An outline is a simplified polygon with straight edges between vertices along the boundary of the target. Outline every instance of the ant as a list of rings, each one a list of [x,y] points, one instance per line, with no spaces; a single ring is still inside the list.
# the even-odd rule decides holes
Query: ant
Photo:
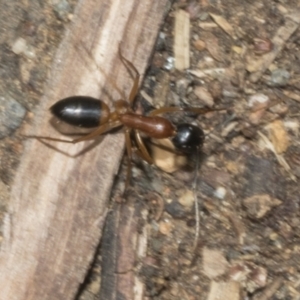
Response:
[[[127,156],[128,160],[126,181],[125,186],[125,192],[130,184],[132,156],[134,152],[149,164],[153,164],[153,160],[147,149],[141,136],[141,133],[151,138],[158,139],[170,138],[175,150],[171,149],[164,149],[166,150],[182,154],[193,154],[197,152],[202,148],[205,137],[204,131],[200,127],[187,123],[183,123],[175,125],[165,118],[157,115],[166,113],[181,112],[189,112],[197,114],[203,114],[214,111],[226,110],[222,108],[173,107],[164,107],[152,110],[148,115],[140,115],[136,113],[133,108],[135,99],[138,92],[140,78],[140,74],[134,65],[122,55],[120,45],[118,52],[121,61],[129,73],[133,80],[133,84],[127,100],[121,99],[114,102],[114,109],[112,112],[106,103],[101,100],[86,96],[72,96],[60,100],[50,107],[51,113],[58,119],[69,125],[82,128],[91,129],[92,131],[81,137],[70,140],[43,136],[30,135],[25,137],[38,139],[42,142],[45,140],[76,144],[83,141],[94,139],[115,129],[123,127],[125,136]],[[193,186],[194,194],[196,217],[196,228],[194,245],[195,250],[198,242],[200,222],[199,209],[196,193],[196,184],[199,160],[197,158],[195,177]]]
[[[50,107],[51,113],[58,119],[72,126],[90,129],[94,130],[81,137],[71,140],[41,136],[30,135],[25,137],[31,138],[35,138],[42,141],[45,140],[55,141],[75,144],[84,141],[94,139],[99,136],[107,133],[114,129],[123,127],[126,143],[126,147],[128,159],[127,176],[125,190],[128,187],[131,173],[131,168],[132,152],[136,153],[149,164],[153,164],[153,160],[147,149],[141,136],[141,133],[151,138],[158,139],[170,138],[177,152],[184,154],[190,154],[201,148],[204,142],[205,135],[202,129],[194,125],[187,123],[182,123],[176,126],[167,119],[158,115],[171,112],[190,112],[198,114],[202,114],[213,111],[225,109],[186,107],[163,107],[152,111],[147,115],[140,115],[134,112],[133,105],[138,92],[140,74],[134,65],[122,55],[120,47],[118,53],[121,61],[128,71],[133,79],[133,84],[127,101],[122,99],[114,102],[114,109],[112,112],[108,106],[101,100],[86,96],[72,96],[60,100]],[[133,142],[136,148],[133,152]]]

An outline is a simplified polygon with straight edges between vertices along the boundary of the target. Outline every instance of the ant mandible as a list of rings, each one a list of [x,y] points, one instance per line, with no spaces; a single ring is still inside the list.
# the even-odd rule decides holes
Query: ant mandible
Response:
[[[172,143],[177,151],[181,153],[191,153],[202,147],[205,136],[202,129],[194,125],[186,123],[182,123],[176,126],[167,119],[158,115],[171,112],[192,112],[197,114],[201,114],[222,109],[188,107],[184,108],[180,107],[163,107],[152,111],[147,115],[140,115],[135,113],[133,109],[134,101],[138,92],[140,74],[134,65],[122,55],[120,47],[119,48],[119,57],[125,67],[134,74],[133,79],[133,84],[127,101],[122,99],[114,102],[114,109],[112,112],[108,106],[101,100],[86,96],[72,96],[60,100],[50,107],[51,113],[60,120],[70,125],[83,128],[96,128],[89,133],[81,137],[71,140],[41,136],[32,135],[27,137],[42,140],[56,141],[74,144],[80,142],[93,139],[112,130],[123,126],[125,136],[128,161],[126,187],[127,188],[129,184],[131,169],[131,163],[133,151],[132,143],[137,147],[134,151],[149,164],[153,164],[153,160],[146,147],[141,137],[141,133],[151,138],[158,139],[171,138]]]

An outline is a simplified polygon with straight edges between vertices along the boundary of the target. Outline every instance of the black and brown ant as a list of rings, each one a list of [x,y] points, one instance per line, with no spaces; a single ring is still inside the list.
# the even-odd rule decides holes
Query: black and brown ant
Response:
[[[225,109],[186,107],[163,107],[152,111],[147,115],[140,115],[134,112],[133,105],[138,92],[140,74],[134,65],[123,56],[119,47],[119,57],[126,68],[133,74],[133,84],[127,101],[122,99],[114,102],[114,109],[112,112],[106,103],[101,100],[86,96],[71,96],[58,101],[50,109],[51,113],[60,120],[70,125],[93,130],[85,135],[71,140],[41,136],[30,135],[26,137],[40,139],[41,141],[46,140],[68,143],[76,143],[92,139],[118,128],[122,127],[125,135],[128,163],[126,187],[128,186],[130,176],[132,153],[136,153],[149,164],[153,164],[153,160],[147,149],[141,136],[143,134],[150,138],[159,139],[170,138],[177,152],[185,154],[189,154],[202,147],[204,141],[205,135],[202,129],[194,125],[187,123],[182,123],[176,126],[167,119],[158,115],[171,112],[191,112],[197,114],[203,114],[208,112]],[[136,149],[133,151],[133,142]]]

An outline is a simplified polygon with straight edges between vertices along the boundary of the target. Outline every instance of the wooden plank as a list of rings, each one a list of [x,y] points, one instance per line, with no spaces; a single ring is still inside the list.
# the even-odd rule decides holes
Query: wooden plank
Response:
[[[111,187],[123,153],[124,143],[122,133],[111,136],[106,136],[100,144],[84,155],[73,158],[47,147],[35,140],[27,141],[18,171],[12,189],[9,210],[5,217],[4,234],[0,252],[0,283],[1,299],[73,299],[79,286],[83,281],[100,239]],[[50,115],[47,108],[59,99],[73,95],[88,95],[107,100],[121,98],[109,78],[113,78],[117,85],[128,94],[132,82],[117,54],[118,45],[122,40],[122,49],[124,56],[134,63],[140,73],[144,73],[162,20],[167,0],[154,1],[150,0],[81,0],[78,4],[70,28],[58,50],[48,87],[35,114],[34,121],[26,130],[26,134],[57,136],[56,132],[50,127],[48,122]],[[83,149],[84,145],[58,144],[60,150],[73,154]],[[91,53],[92,58],[86,53]]]

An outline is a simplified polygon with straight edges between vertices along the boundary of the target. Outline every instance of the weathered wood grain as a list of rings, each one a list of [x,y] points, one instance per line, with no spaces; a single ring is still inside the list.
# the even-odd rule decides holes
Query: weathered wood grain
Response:
[[[123,153],[123,134],[109,135],[96,147],[84,155],[74,158],[68,157],[47,147],[36,140],[27,141],[15,181],[12,190],[9,211],[5,217],[4,236],[0,252],[0,287],[1,299],[19,300],[40,299],[73,299],[79,286],[83,281],[100,239],[111,187]],[[134,63],[140,73],[144,73],[152,49],[164,14],[167,0],[81,0],[78,4],[72,23],[57,53],[48,87],[34,118],[34,124],[30,124],[26,133],[52,136],[58,134],[47,124],[50,117],[47,108],[57,100],[70,95],[87,95],[101,98],[108,102],[121,97],[109,79],[113,78],[117,85],[127,94],[130,89],[131,81],[117,54],[118,45],[121,41],[124,56]],[[58,144],[59,149],[72,154],[76,153],[84,147],[85,143],[76,145]]]

